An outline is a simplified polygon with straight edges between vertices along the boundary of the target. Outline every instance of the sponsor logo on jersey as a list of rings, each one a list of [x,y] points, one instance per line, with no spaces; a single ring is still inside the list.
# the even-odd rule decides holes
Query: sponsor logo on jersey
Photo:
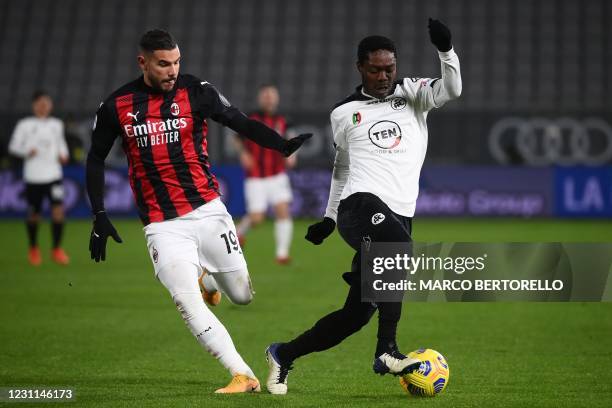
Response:
[[[128,112],[126,113],[127,117],[134,119],[136,122],[138,119],[139,111],[134,114],[132,112]]]
[[[187,127],[187,122],[186,118],[179,118],[175,119],[168,119],[165,121],[148,121],[136,125],[124,124],[124,130],[127,137],[136,137],[179,130]]]
[[[157,263],[158,261],[158,252],[156,248],[154,246],[152,249],[152,256],[154,263]]]
[[[377,225],[379,224],[385,220],[385,215],[381,213],[377,213],[373,215],[371,221],[373,225]]]
[[[397,97],[390,100],[390,104],[393,110],[400,110],[406,107],[407,103],[406,99],[405,99],[401,97]]]
[[[354,112],[352,116],[352,121],[353,125],[357,125],[361,122],[362,118],[360,112]]]
[[[402,135],[400,126],[396,122],[386,120],[375,123],[369,130],[369,140],[376,146],[383,149],[393,149],[400,144]]]
[[[180,113],[179,105],[176,103],[172,103],[170,109],[171,114],[174,116],[178,116]]]

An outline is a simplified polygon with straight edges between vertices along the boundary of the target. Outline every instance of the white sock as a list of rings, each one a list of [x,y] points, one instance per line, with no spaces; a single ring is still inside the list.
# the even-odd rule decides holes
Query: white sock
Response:
[[[174,300],[177,307],[189,329],[196,338],[199,343],[227,369],[229,370],[232,376],[239,374],[243,374],[251,377],[255,377],[252,371],[237,351],[227,330],[212,312],[205,305],[200,293],[183,293],[174,296]]]
[[[285,258],[289,256],[289,251],[291,243],[293,231],[293,225],[291,217],[286,219],[276,220],[275,223],[276,256],[278,258]]]
[[[232,375],[243,374],[254,377],[253,372],[237,351],[227,330],[214,314],[207,307],[200,292],[197,280],[199,271],[198,267],[192,263],[179,261],[175,261],[161,268],[158,272],[157,276],[160,281],[169,291],[186,324],[199,343],[225,367]]]
[[[239,236],[243,236],[247,234],[251,227],[251,221],[249,216],[247,213],[241,220],[237,227],[237,233]]]

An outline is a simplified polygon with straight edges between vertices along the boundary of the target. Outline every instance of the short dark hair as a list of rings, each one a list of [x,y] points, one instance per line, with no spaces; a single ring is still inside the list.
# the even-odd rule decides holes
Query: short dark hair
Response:
[[[49,93],[46,91],[41,89],[37,89],[32,95],[32,102],[36,101],[37,100],[42,97],[50,97]]]
[[[394,42],[390,39],[386,37],[377,35],[374,35],[363,38],[359,43],[357,52],[358,62],[362,63],[369,59],[369,54],[378,50],[387,50],[392,52],[396,57],[396,48]]]
[[[141,50],[147,52],[153,52],[156,50],[171,50],[177,47],[177,43],[171,34],[167,31],[160,29],[153,29],[146,32],[141,38],[139,44]]]

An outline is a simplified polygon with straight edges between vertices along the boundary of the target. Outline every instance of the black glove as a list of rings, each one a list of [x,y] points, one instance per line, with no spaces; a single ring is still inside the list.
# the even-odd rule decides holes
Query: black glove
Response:
[[[305,239],[311,242],[316,245],[320,245],[328,236],[332,234],[335,228],[336,224],[334,220],[328,217],[324,217],[323,220],[308,227],[308,230]]]
[[[94,216],[93,228],[90,237],[89,250],[91,254],[91,259],[93,259],[97,262],[105,260],[106,252],[106,245],[108,237],[111,236],[118,244],[123,242],[105,212],[101,211]]]
[[[432,43],[436,46],[439,51],[444,52],[448,51],[452,48],[451,37],[451,33],[447,26],[438,20],[429,18],[429,22],[428,25],[430,38]]]
[[[304,133],[306,134],[301,134],[296,137],[286,141],[283,147],[282,154],[286,157],[288,157],[301,147],[302,144],[311,137],[312,137],[312,133]]]

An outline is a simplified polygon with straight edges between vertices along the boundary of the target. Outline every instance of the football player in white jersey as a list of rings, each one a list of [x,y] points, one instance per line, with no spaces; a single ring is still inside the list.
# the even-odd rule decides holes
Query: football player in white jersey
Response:
[[[429,20],[429,32],[432,43],[437,47],[441,65],[441,78],[406,78],[396,81],[396,51],[394,43],[387,38],[379,36],[366,37],[359,43],[357,67],[362,77],[362,83],[353,94],[338,104],[331,112],[331,123],[336,149],[336,154],[328,205],[323,220],[309,227],[306,238],[317,246],[332,233],[337,223],[340,235],[356,251],[351,270],[342,276],[350,287],[344,306],[322,318],[311,328],[289,342],[271,344],[266,351],[269,368],[267,387],[272,394],[285,394],[287,390],[287,377],[294,361],[302,356],[334,347],[367,323],[378,308],[378,329],[373,368],[374,373],[400,375],[418,368],[421,361],[404,356],[398,349],[396,342],[396,332],[401,313],[401,302],[361,302],[360,246],[362,242],[411,242],[411,228],[418,192],[419,175],[425,156],[428,135],[426,120],[428,112],[459,96],[462,88],[458,58],[452,47],[450,30],[438,20]]]
[[[27,117],[19,121],[14,130],[9,146],[9,152],[14,155],[23,159],[23,176],[25,183],[25,194],[28,206],[26,223],[29,242],[28,261],[35,266],[40,265],[42,258],[37,239],[38,226],[40,222],[42,205],[45,198],[49,200],[51,207],[51,215],[52,245],[51,258],[54,262],[64,265],[69,263],[69,258],[61,246],[61,242],[64,224],[64,216],[63,199],[64,195],[62,165],[68,163],[69,155],[64,136],[64,126],[62,121],[50,116],[53,108],[53,102],[50,96],[44,91],[38,91],[33,95],[32,106],[33,116]]]

